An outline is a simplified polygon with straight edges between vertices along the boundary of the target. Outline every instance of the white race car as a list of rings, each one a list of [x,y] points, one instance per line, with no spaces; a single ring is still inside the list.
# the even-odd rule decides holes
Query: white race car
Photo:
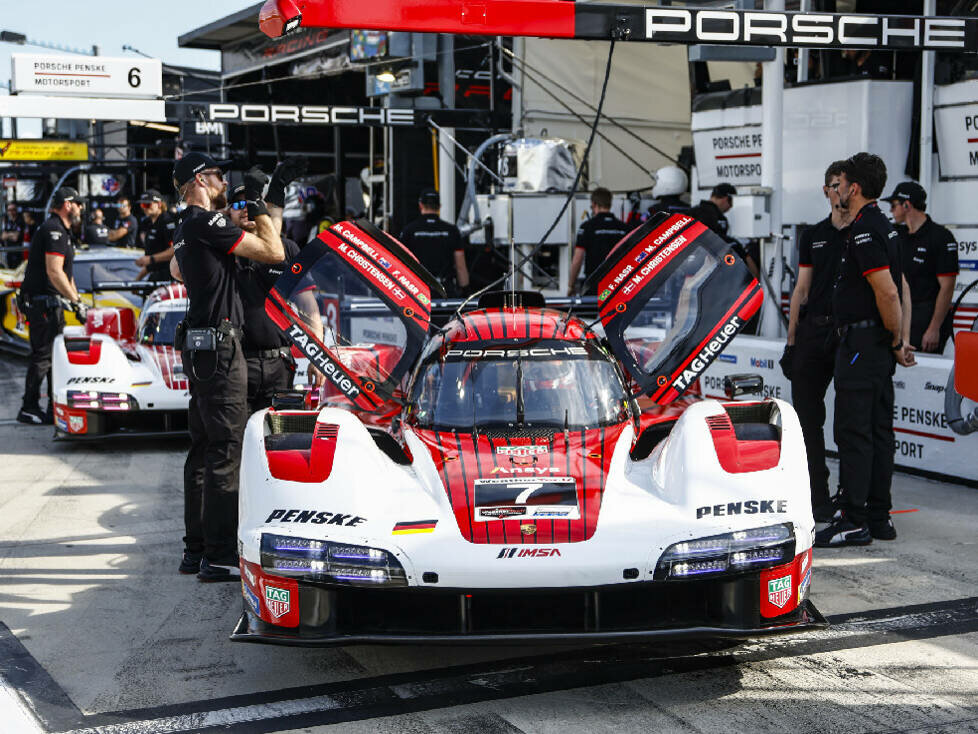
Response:
[[[372,642],[600,641],[678,636],[754,636],[825,624],[809,599],[814,529],[802,432],[793,407],[779,400],[728,403],[680,397],[761,305],[760,286],[726,244],[687,215],[660,215],[621,241],[595,276],[604,338],[571,314],[547,309],[537,294],[492,294],[429,337],[430,302],[436,283],[399,243],[364,221],[339,223],[308,245],[270,294],[267,309],[293,343],[328,379],[320,410],[270,409],[252,415],[245,433],[240,490],[239,543],[244,611],[231,639],[295,645],[323,645]],[[327,325],[327,307],[354,287],[367,289],[390,307],[391,317],[372,331],[391,337],[372,345],[342,346],[363,326]],[[649,396],[641,409],[631,385]]]
[[[181,283],[158,287],[144,301],[138,320],[133,309],[116,307],[89,309],[85,326],[69,327],[54,342],[52,376],[56,438],[93,439],[118,436],[165,435],[186,435],[188,423],[189,384],[182,367],[181,352],[173,347],[176,325],[185,318],[188,302],[185,288]]]

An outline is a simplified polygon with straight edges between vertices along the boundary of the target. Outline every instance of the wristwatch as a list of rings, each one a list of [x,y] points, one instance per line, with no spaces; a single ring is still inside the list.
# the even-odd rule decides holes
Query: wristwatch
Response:
[[[891,351],[895,351],[902,350],[904,347],[904,343],[902,339],[902,337],[899,342],[895,345],[891,345]]]

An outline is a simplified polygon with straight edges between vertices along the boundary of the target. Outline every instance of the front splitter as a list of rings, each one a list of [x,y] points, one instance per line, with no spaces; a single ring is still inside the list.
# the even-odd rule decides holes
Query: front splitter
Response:
[[[639,641],[730,638],[746,639],[794,633],[803,630],[828,627],[829,623],[807,598],[799,607],[803,620],[790,624],[756,628],[700,627],[576,633],[506,633],[484,634],[416,634],[410,635],[376,634],[339,635],[316,637],[250,632],[247,613],[243,613],[229,639],[233,641],[303,647],[331,647],[357,644],[402,645],[428,644],[433,645],[483,645],[503,643],[531,643],[540,645],[603,644]]]

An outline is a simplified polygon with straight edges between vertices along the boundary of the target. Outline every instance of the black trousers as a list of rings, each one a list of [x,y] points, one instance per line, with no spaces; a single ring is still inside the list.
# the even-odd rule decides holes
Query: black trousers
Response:
[[[183,353],[183,364],[190,383],[189,426],[192,444],[184,466],[185,528],[184,544],[187,550],[196,553],[202,552],[210,559],[221,559],[236,552],[239,472],[243,434],[247,418],[246,405],[247,378],[245,359],[238,339],[227,335],[215,352]]]
[[[850,520],[858,525],[870,520],[886,520],[892,507],[890,493],[894,462],[895,440],[893,425],[894,390],[892,379],[896,362],[890,347],[891,335],[881,327],[851,329],[842,339],[836,355],[835,382],[836,396],[834,434],[840,458],[840,483],[843,489],[843,509]]]
[[[52,395],[51,374],[53,343],[56,337],[62,332],[64,325],[63,309],[56,306],[31,306],[26,309],[26,316],[29,323],[29,338],[31,349],[30,359],[25,382],[25,390],[23,398],[23,408],[39,408],[41,385],[47,378],[47,393],[50,405]]]
[[[920,351],[923,336],[930,323],[936,304],[935,300],[927,302],[916,302],[912,304],[911,313],[910,344]],[[935,353],[942,354],[953,329],[953,323],[950,310],[942,323],[939,332],[939,342]]]
[[[798,415],[806,448],[810,480],[812,508],[816,521],[830,521],[833,513],[828,485],[829,473],[825,456],[824,426],[826,417],[825,394],[834,376],[837,341],[832,325],[818,326],[807,320],[801,320],[797,326],[792,372],[792,402]]]
[[[271,406],[275,393],[291,390],[295,366],[294,361],[285,359],[280,356],[274,357],[264,357],[250,356],[246,358],[247,368],[247,400],[249,416],[255,412]]]

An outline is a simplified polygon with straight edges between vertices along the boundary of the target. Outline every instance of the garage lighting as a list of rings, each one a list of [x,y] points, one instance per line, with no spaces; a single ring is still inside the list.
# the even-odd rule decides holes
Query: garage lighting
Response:
[[[396,81],[396,76],[391,69],[385,69],[376,75],[377,81],[385,83],[392,83]]]

